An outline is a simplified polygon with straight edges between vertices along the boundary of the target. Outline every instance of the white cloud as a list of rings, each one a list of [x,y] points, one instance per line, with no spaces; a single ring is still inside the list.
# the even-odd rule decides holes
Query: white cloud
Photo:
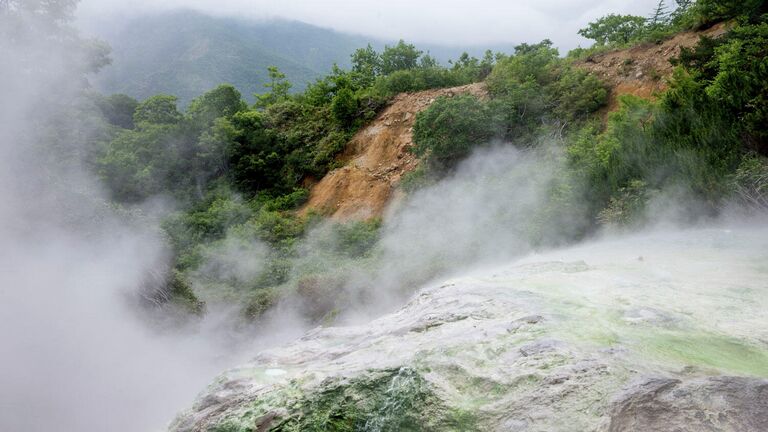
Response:
[[[577,30],[593,19],[609,13],[648,15],[656,4],[657,0],[639,0],[631,2],[624,0],[539,0],[533,1],[511,0],[354,0],[325,0],[321,1],[303,0],[138,0],[130,2],[119,0],[82,0],[81,17],[86,21],[97,20],[117,13],[121,15],[186,7],[212,14],[260,19],[269,18],[281,18],[297,20],[346,32],[356,33],[388,40],[403,38],[413,42],[434,43],[449,45],[478,45],[500,43],[534,42],[549,37],[561,48],[568,49],[588,43],[576,35]]]

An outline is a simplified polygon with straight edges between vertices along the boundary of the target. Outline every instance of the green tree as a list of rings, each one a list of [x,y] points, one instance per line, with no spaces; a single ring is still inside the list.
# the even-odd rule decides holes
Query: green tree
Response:
[[[380,57],[381,65],[381,73],[386,75],[399,70],[405,70],[414,69],[419,66],[418,61],[423,51],[417,50],[415,46],[411,44],[407,44],[401,39],[396,46],[386,46]]]
[[[242,100],[240,92],[233,86],[229,84],[223,84],[191,101],[186,113],[196,125],[208,125],[212,124],[214,120],[220,117],[230,117],[239,112],[247,109],[246,103]]]
[[[545,40],[540,43],[531,45],[527,44],[521,44],[515,48],[516,54],[499,62],[488,77],[487,81],[489,89],[494,95],[500,96],[516,90],[521,83],[533,82],[539,85],[547,85],[554,81],[557,77],[554,65],[559,61],[559,55],[557,49],[552,47],[552,41]]]
[[[381,74],[381,59],[379,55],[369,43],[365,48],[358,49],[351,55],[352,71],[361,74],[365,76],[374,77]]]
[[[122,202],[137,202],[159,193],[179,190],[182,184],[189,184],[184,178],[189,172],[178,165],[184,162],[176,138],[178,131],[175,125],[157,124],[143,121],[139,123],[136,130],[123,130],[110,142],[104,153],[98,160],[98,171],[112,192],[113,198]]]
[[[641,36],[645,30],[646,19],[639,16],[610,14],[590,23],[587,27],[578,31],[578,34],[588,39],[595,40],[599,45],[616,44],[625,44]]]
[[[709,64],[717,69],[717,73],[706,88],[707,95],[714,100],[716,104],[728,109],[743,127],[746,134],[761,151],[768,152],[768,101],[768,21],[755,25],[739,26],[732,31],[726,42],[714,49],[715,57]]]
[[[234,115],[231,121],[232,125],[231,136],[232,141],[227,151],[227,157],[233,182],[240,190],[253,195],[259,192],[284,186],[282,173],[286,155],[278,146],[274,134],[266,127],[265,114],[258,111],[244,111]]]
[[[479,66],[480,68],[478,72],[478,79],[485,79],[491,72],[496,62],[496,58],[491,50],[486,50],[482,59]]]
[[[155,95],[140,103],[136,108],[133,119],[135,124],[147,123],[160,125],[165,124],[176,124],[182,119],[182,115],[177,108],[177,97],[169,95]]]
[[[115,94],[109,96],[98,98],[96,103],[105,119],[111,124],[126,129],[130,129],[134,128],[133,116],[139,104],[137,100],[129,96],[122,94]]]
[[[269,90],[265,93],[260,95],[255,95],[256,99],[256,106],[260,108],[264,108],[286,99],[292,86],[290,82],[286,80],[286,75],[280,71],[276,66],[268,66],[268,72],[270,81],[263,86]]]
[[[422,55],[420,59],[419,60],[418,64],[420,68],[435,68],[439,67],[439,62],[433,57],[427,53],[427,54]]]
[[[15,72],[42,74],[47,74],[53,78],[62,76],[61,70],[82,75],[96,72],[111,62],[109,55],[110,49],[108,45],[98,40],[81,38],[75,29],[70,26],[78,0],[1,0],[0,5],[0,57],[9,56],[3,51],[16,48],[12,55],[16,59]]]
[[[694,6],[695,13],[697,14],[701,25],[709,25],[720,21],[743,16],[751,18],[758,17],[763,14],[768,13],[768,3],[763,0],[697,0]]]
[[[57,31],[60,30],[60,26],[66,25],[72,20],[76,6],[79,0],[2,0],[0,3],[0,17],[4,18],[13,17],[25,17],[29,18],[33,17],[51,30]]]

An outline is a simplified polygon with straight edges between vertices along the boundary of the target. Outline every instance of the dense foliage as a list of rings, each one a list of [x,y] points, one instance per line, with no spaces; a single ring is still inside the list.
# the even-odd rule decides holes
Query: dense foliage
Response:
[[[444,173],[450,170],[476,147],[486,145],[496,139],[524,146],[532,145],[539,137],[546,135],[561,136],[568,129],[577,125],[602,106],[607,100],[607,89],[596,77],[573,67],[565,60],[561,59],[549,39],[537,44],[523,44],[516,47],[514,55],[499,57],[499,61],[487,78],[486,83],[491,96],[490,100],[479,100],[472,96],[465,96],[439,99],[418,116],[414,128],[414,153],[427,161],[427,175]]]
[[[749,205],[762,205],[760,178],[764,179],[765,166],[758,155],[768,155],[764,126],[768,121],[766,117],[767,45],[768,26],[764,19],[755,20],[750,13],[740,17],[740,23],[724,36],[715,40],[704,38],[695,49],[684,49],[676,62],[678,67],[670,81],[670,87],[656,103],[631,97],[622,98],[620,110],[610,115],[605,130],[590,125],[576,135],[569,150],[574,169],[584,178],[592,192],[595,209],[605,208],[602,221],[626,222],[637,218],[651,198],[671,189],[699,203],[694,213],[713,213],[735,194]],[[695,7],[698,13],[716,3],[731,17],[743,9],[726,8],[730,2],[698,2]]]

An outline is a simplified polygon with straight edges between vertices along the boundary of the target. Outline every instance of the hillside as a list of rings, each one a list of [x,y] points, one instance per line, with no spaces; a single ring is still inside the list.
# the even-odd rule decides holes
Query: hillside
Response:
[[[607,112],[613,111],[617,106],[617,96],[628,94],[645,98],[652,98],[656,94],[666,89],[666,80],[672,73],[674,68],[670,61],[679,55],[681,48],[690,48],[696,45],[702,37],[716,38],[724,34],[728,29],[728,25],[724,22],[703,31],[690,31],[682,32],[658,44],[650,43],[641,44],[627,49],[611,51],[592,55],[585,59],[576,62],[577,66],[595,74],[610,87],[610,94]]]
[[[417,114],[428,107],[436,97],[467,93],[477,96],[487,95],[482,83],[459,87],[431,90],[409,94],[399,94],[390,106],[350,141],[342,155],[337,159],[345,165],[332,171],[312,186],[309,201],[299,212],[303,214],[313,211],[340,221],[381,217],[392,199],[397,196],[397,187],[402,176],[418,166],[418,159],[406,149],[413,145],[412,128]],[[618,107],[617,96],[629,94],[649,99],[666,89],[666,81],[674,71],[670,60],[679,55],[681,48],[693,47],[702,36],[715,38],[724,34],[728,28],[724,22],[703,31],[682,32],[658,44],[647,43],[625,49],[596,54],[575,63],[577,67],[590,71],[599,77],[609,88],[608,105],[601,111],[605,114],[614,110]]]

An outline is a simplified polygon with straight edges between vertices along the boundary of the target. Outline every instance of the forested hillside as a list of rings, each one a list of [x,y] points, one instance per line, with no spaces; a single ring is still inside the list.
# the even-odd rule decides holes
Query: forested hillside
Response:
[[[91,160],[117,201],[132,206],[158,194],[172,197],[181,210],[168,216],[163,224],[177,257],[171,287],[174,297],[197,309],[199,292],[228,297],[243,305],[249,316],[256,317],[282,297],[299,295],[316,319],[344,307],[330,292],[344,288],[359,267],[376,268],[379,219],[337,225],[327,234],[324,256],[304,257],[301,244],[323,218],[317,214],[295,212],[309,197],[307,187],[344,162],[339,156],[357,130],[375,117],[396,94],[484,81],[491,97],[479,99],[469,94],[438,98],[414,119],[412,153],[420,159],[419,168],[402,178],[403,191],[414,191],[445,179],[474,151],[495,142],[542,154],[561,167],[547,183],[549,198],[525,226],[517,228],[536,248],[581,238],[605,225],[642,226],[652,209],[669,199],[696,204],[680,206],[679,217],[694,220],[715,215],[730,203],[738,202],[761,211],[766,209],[766,109],[765,42],[767,24],[761,14],[762,3],[732,5],[716,0],[702,0],[693,5],[682,1],[675,11],[656,11],[657,16],[626,34],[626,22],[637,23],[639,18],[610,16],[590,25],[583,33],[597,40],[593,48],[572,52],[564,59],[549,41],[518,45],[512,53],[487,53],[481,60],[464,54],[448,67],[404,41],[378,52],[373,47],[359,48],[350,58],[351,69],[337,68],[299,93],[290,93],[291,85],[277,67],[269,70],[270,78],[254,106],[249,106],[234,87],[224,84],[194,99],[183,112],[174,96],[156,95],[139,102],[117,95],[99,99],[99,105],[113,126],[112,139],[102,142]],[[630,96],[621,97],[616,111],[606,117],[596,114],[607,102],[612,87],[578,65],[586,57],[639,43],[658,44],[680,31],[708,27],[724,20],[735,20],[730,31],[715,39],[704,37],[694,49],[682,48],[664,92],[653,101]],[[243,277],[221,269],[236,263],[218,263],[221,272],[199,272],[220,249],[234,246],[245,255],[255,243],[263,266]],[[433,263],[424,278],[451,263]],[[316,266],[333,261],[333,272]]]

